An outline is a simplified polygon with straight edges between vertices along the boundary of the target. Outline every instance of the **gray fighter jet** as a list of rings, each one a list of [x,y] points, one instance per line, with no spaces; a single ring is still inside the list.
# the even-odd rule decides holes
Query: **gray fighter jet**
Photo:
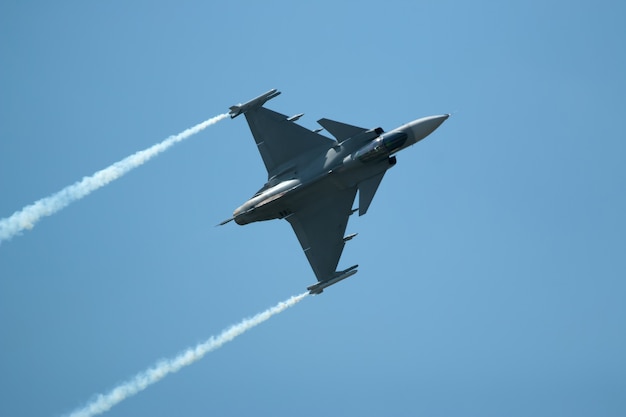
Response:
[[[395,153],[414,144],[429,135],[448,118],[448,114],[420,118],[386,133],[381,128],[367,129],[323,118],[317,122],[337,140],[318,134],[322,129],[311,131],[295,123],[304,114],[299,114],[289,117],[263,107],[264,103],[280,94],[275,88],[248,102],[230,107],[231,118],[244,114],[268,172],[268,181],[255,195],[234,211],[233,217],[219,224],[225,224],[232,220],[241,225],[264,220],[285,219],[290,223],[319,282],[307,288],[311,294],[320,294],[327,287],[355,274],[358,264],[340,271],[336,269],[346,241],[351,240],[357,233],[344,236],[349,216],[358,211],[360,216],[366,213],[386,171],[396,164]],[[358,190],[359,197],[358,209],[351,209]]]

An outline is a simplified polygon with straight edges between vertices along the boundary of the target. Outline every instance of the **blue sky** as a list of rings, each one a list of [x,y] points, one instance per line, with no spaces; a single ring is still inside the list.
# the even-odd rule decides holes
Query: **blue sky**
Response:
[[[424,115],[454,113],[432,136],[398,155],[398,164],[389,171],[366,217],[353,217],[347,229],[360,235],[347,244],[339,267],[361,264],[357,275],[271,319],[198,362],[113,408],[107,415],[334,415],[523,416],[584,415],[623,416],[626,412],[626,219],[626,176],[623,120],[626,104],[625,4],[616,1],[410,2],[222,2],[9,2],[0,4],[0,218],[134,153],[274,87],[284,92],[267,106],[286,114],[306,113],[299,123],[312,129],[322,117],[388,130]],[[0,416],[60,416],[164,357],[168,357],[304,289],[316,280],[287,222],[213,227],[262,186],[266,174],[243,117],[221,122],[0,246]]]

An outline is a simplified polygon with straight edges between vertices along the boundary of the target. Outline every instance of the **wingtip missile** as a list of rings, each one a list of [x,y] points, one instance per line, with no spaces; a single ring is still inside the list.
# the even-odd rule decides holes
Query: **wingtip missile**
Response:
[[[307,287],[307,289],[311,295],[317,295],[322,293],[324,289],[341,281],[352,276],[358,272],[356,269],[359,265],[354,265],[347,269],[340,272],[336,273],[336,276],[332,278]]]
[[[241,114],[245,113],[249,110],[262,106],[266,102],[271,99],[281,94],[281,92],[276,89],[273,89],[245,103],[231,106],[229,109],[229,114],[231,118],[234,118]]]

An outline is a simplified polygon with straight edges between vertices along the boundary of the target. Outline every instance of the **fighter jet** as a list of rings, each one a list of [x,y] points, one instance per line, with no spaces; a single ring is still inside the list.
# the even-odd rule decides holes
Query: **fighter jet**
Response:
[[[321,294],[325,288],[357,273],[358,264],[340,271],[336,271],[345,243],[355,237],[356,233],[344,236],[349,217],[358,210],[360,217],[366,213],[387,170],[396,164],[396,153],[420,141],[440,126],[450,115],[446,114],[420,118],[387,132],[381,128],[367,129],[324,118],[317,122],[336,139],[334,140],[318,133],[321,129],[309,130],[295,123],[303,113],[289,117],[264,107],[265,102],[279,95],[279,91],[274,89],[245,103],[229,107],[231,119],[244,114],[268,173],[268,180],[264,186],[234,212],[232,217],[219,224],[223,225],[233,220],[240,225],[275,219],[285,219],[290,223],[313,270],[318,282],[307,288],[311,294]],[[358,209],[351,208],[358,190]]]

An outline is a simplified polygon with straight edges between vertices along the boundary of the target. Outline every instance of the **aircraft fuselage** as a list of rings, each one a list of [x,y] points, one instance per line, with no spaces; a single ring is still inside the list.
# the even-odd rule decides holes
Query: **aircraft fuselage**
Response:
[[[379,128],[366,131],[345,140],[323,153],[311,156],[311,161],[299,170],[286,170],[285,174],[270,179],[266,185],[251,198],[233,212],[233,218],[237,224],[244,225],[253,222],[284,218],[289,216],[327,187],[345,188],[354,187],[361,182],[385,171],[394,165],[396,161],[394,154],[418,142],[430,134],[450,116],[448,115],[438,115],[418,119],[385,133]]]

